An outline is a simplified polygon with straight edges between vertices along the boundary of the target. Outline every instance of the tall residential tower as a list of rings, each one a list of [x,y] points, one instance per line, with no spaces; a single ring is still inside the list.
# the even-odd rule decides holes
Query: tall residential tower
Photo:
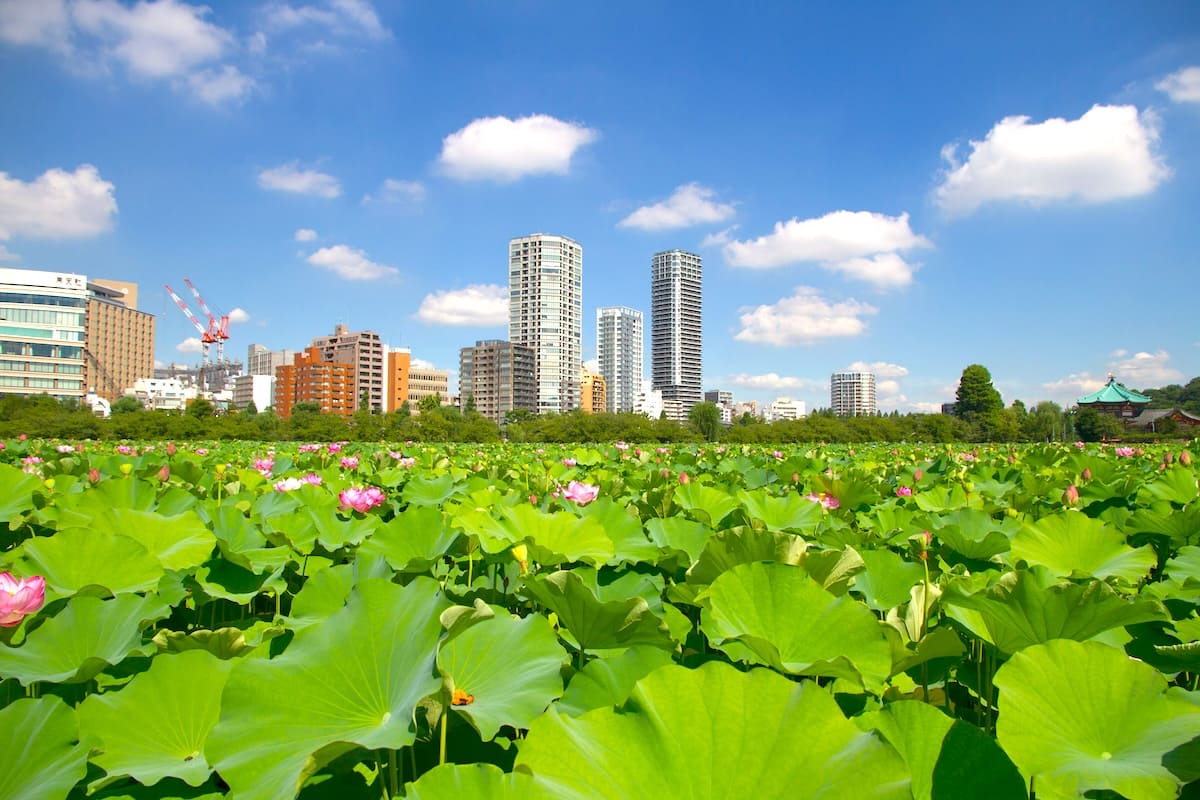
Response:
[[[654,389],[661,391],[665,407],[669,405],[668,415],[685,418],[691,407],[702,401],[702,261],[700,256],[680,250],[672,250],[654,254],[651,267],[651,376]]]
[[[834,372],[831,377],[831,407],[834,414],[840,416],[870,416],[876,414],[876,398],[875,375],[869,372],[859,371]]]
[[[644,329],[642,312],[632,308],[618,306],[598,308],[597,313],[597,337],[599,373],[605,380],[607,395],[607,411],[611,413],[632,412],[644,375],[643,349],[644,345]]]
[[[538,233],[510,240],[509,250],[509,341],[532,349],[536,355],[537,413],[565,413],[580,407],[580,382],[582,355],[582,246],[566,237]]]

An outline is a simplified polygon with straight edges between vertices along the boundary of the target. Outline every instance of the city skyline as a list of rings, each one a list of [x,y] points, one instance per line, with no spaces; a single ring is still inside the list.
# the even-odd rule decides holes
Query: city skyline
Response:
[[[1200,235],[1194,220],[1200,177],[1200,5],[1178,0],[1141,7],[1073,3],[938,7],[810,6],[795,3],[581,6],[534,2],[463,9],[349,0],[266,0],[206,5],[192,0],[46,0],[0,4],[0,96],[19,121],[0,133],[0,264],[140,283],[139,308],[157,316],[156,360],[198,362],[196,333],[158,286],[191,277],[213,307],[230,315],[235,352],[251,342],[293,350],[340,322],[454,373],[460,346],[506,336],[508,289],[499,254],[505,241],[531,231],[550,231],[580,242],[588,257],[582,300],[581,359],[597,357],[591,317],[602,306],[650,309],[644,267],[653,254],[678,247],[705,260],[704,387],[763,402],[785,395],[824,408],[833,371],[874,371],[880,411],[935,411],[950,400],[965,365],[987,365],[1004,400],[1072,402],[1101,386],[1110,372],[1137,389],[1183,382],[1200,373],[1200,338],[1189,299]],[[570,48],[521,47],[532,30],[575,31]]]

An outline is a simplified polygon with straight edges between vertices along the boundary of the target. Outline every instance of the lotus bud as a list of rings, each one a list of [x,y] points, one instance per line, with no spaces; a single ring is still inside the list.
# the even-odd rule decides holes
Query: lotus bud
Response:
[[[177,449],[173,441],[166,446],[166,451],[169,456],[173,456],[176,452]]]
[[[520,566],[523,575],[528,570],[528,554],[527,547],[524,543],[513,546],[512,553],[514,557],[518,562]]]
[[[124,475],[128,476],[132,471],[132,464],[126,463],[120,465],[120,470]]]
[[[1169,465],[1169,464],[1173,463],[1174,459],[1174,455],[1168,451],[1163,457],[1164,463]]]
[[[536,494],[531,494],[529,497],[529,501],[531,505],[537,505],[538,499]]]
[[[157,473],[157,477],[159,481],[164,483],[168,481],[170,476],[170,471],[168,465],[163,465]]]
[[[1090,481],[1092,478],[1092,473],[1089,467],[1085,467],[1081,474],[1081,480],[1086,481]]]
[[[792,475],[792,483],[796,485],[799,481],[800,477],[798,472],[794,472]]]
[[[100,478],[100,474],[98,469],[94,468],[88,471],[87,478],[89,482],[94,484],[98,482]]]
[[[1192,458],[1189,451],[1181,451],[1179,455],[1179,462],[1181,465],[1188,466],[1191,464]]]
[[[214,470],[218,476],[223,475],[226,471],[227,465],[223,463],[219,463],[214,466]]]
[[[1073,507],[1079,503],[1080,498],[1078,490],[1075,485],[1072,484],[1067,487],[1062,496],[1062,501],[1065,505]]]
[[[681,472],[679,478],[679,483],[685,485],[690,482],[690,478],[686,472]]]
[[[913,478],[914,476],[914,481],[920,481],[923,476],[923,471],[918,468],[914,473]]]

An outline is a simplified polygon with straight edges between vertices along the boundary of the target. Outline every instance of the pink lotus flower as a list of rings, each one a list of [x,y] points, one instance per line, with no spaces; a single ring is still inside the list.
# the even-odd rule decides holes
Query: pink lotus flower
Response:
[[[904,485],[900,485],[895,491],[896,497],[910,497],[913,493],[912,488]]]
[[[781,460],[784,458],[784,454],[781,451],[777,450],[773,452],[773,457],[777,460]]]
[[[339,509],[343,510],[348,509],[365,513],[372,508],[382,505],[385,500],[385,494],[377,487],[353,488],[344,489],[339,495]]]
[[[195,453],[200,456],[205,456],[208,454],[208,450],[204,448],[196,448]]]
[[[322,485],[323,481],[320,475],[313,473],[309,473],[302,478],[303,482],[307,484],[317,486]]]
[[[290,477],[279,481],[273,485],[274,491],[282,493],[293,491],[300,488],[305,485],[305,481],[294,477]]]
[[[563,498],[570,500],[580,505],[585,505],[596,499],[599,493],[599,487],[575,481],[571,481],[562,494]]]
[[[253,468],[265,477],[270,477],[272,471],[274,466],[274,461],[270,459],[255,459]]]
[[[340,458],[340,464],[342,468],[351,470],[356,469],[359,465],[359,460],[357,456],[349,456]]]
[[[341,452],[342,446],[340,443],[331,443],[327,445],[327,451],[331,454],[336,454]]]
[[[406,468],[412,468],[415,464],[415,458],[411,457],[401,457],[398,461],[398,466]]]
[[[0,572],[0,627],[16,627],[25,616],[32,614],[41,608],[45,600],[45,580],[40,575],[20,580],[7,572]]]
[[[625,441],[619,441],[615,443],[616,449],[623,451],[628,450],[629,446]]]
[[[811,493],[806,495],[806,499],[819,504],[826,509],[832,510],[840,507],[840,502],[837,498],[825,493]]]
[[[319,444],[313,444],[301,444],[298,448],[298,452],[302,453],[306,453],[319,451],[323,447]]]
[[[392,459],[397,460],[403,458],[403,453],[400,451],[393,450],[389,451],[389,455]]]
[[[1074,506],[1078,504],[1080,499],[1079,493],[1075,485],[1069,485],[1062,495],[1062,502],[1068,506]]]
[[[573,458],[567,458],[563,458],[562,461],[563,466],[570,468],[577,466],[577,460]]]
[[[1086,444],[1082,441],[1077,441],[1073,444],[1076,448],[1081,450],[1085,448]]]
[[[1135,452],[1133,447],[1116,447],[1114,450],[1115,455],[1119,457],[1129,457],[1133,456]]]
[[[98,482],[100,478],[100,474],[97,468],[92,468],[88,473],[87,477],[89,482],[94,484]]]
[[[1180,464],[1187,466],[1191,465],[1192,458],[1190,452],[1186,451],[1181,451],[1178,458]]]
[[[538,499],[534,493],[529,496],[529,501],[531,505],[537,505]]]
[[[59,445],[56,449],[58,453],[71,453],[75,451],[74,447],[70,445]]]
[[[134,452],[132,447],[127,445],[119,445],[116,449],[119,454],[126,455],[130,455]]]

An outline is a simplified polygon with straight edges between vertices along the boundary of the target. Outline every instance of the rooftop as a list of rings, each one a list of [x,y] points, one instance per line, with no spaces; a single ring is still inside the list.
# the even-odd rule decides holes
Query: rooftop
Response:
[[[1147,404],[1151,402],[1151,398],[1128,389],[1116,381],[1115,376],[1110,375],[1108,383],[1101,389],[1078,399],[1077,403],[1081,405],[1101,403],[1122,403]]]

